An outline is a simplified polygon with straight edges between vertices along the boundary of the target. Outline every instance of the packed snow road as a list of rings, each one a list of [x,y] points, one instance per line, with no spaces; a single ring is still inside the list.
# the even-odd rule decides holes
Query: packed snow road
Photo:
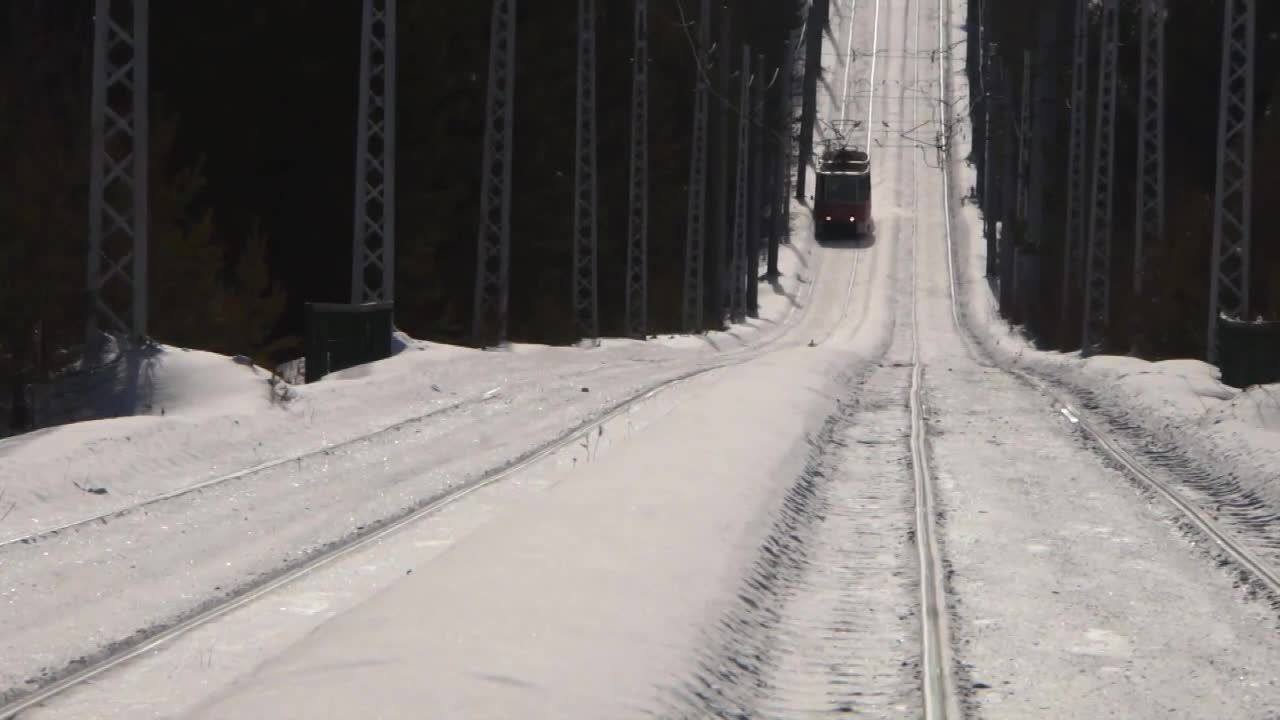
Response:
[[[619,717],[1176,717],[1265,718],[1280,712],[1280,643],[1276,609],[1213,561],[1166,503],[1142,491],[1061,413],[1059,405],[987,356],[958,299],[981,266],[953,178],[963,174],[939,147],[950,107],[969,91],[948,50],[964,41],[960,0],[833,0],[820,105],[823,118],[858,120],[870,143],[876,212],[874,237],[819,246],[808,259],[810,282],[791,321],[770,341],[723,360],[661,357],[648,365],[593,367],[589,402],[574,382],[532,382],[439,419],[308,462],[224,484],[78,531],[0,549],[0,586],[20,588],[2,611],[5,685],[14,688],[31,670],[95,651],[153,623],[173,622],[315,547],[382,523],[470,481],[511,462],[515,435],[530,449],[567,436],[575,441],[413,522],[22,713],[22,718]],[[612,406],[660,386],[602,425],[590,421]]]

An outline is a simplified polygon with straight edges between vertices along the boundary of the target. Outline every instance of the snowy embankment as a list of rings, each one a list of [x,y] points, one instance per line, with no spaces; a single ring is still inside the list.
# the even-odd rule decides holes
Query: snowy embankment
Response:
[[[393,358],[333,374],[314,384],[297,386],[273,385],[271,372],[225,356],[166,346],[127,356],[95,377],[93,395],[83,399],[85,410],[101,418],[54,427],[0,440],[0,542],[38,533],[232,475],[296,460],[407,422],[430,419],[433,413],[483,400],[501,400],[545,378],[575,378],[589,392],[593,375],[632,363],[640,376],[648,366],[655,373],[769,340],[790,317],[815,273],[812,240],[799,232],[794,244],[781,248],[780,265],[783,275],[778,287],[760,284],[761,318],[719,333],[641,341],[610,339],[591,349],[520,345],[501,351],[484,351],[422,342],[400,337]]]
[[[953,122],[951,154],[953,225],[959,300],[970,329],[982,348],[1000,363],[1022,369],[1067,387],[1072,393],[1107,416],[1115,425],[1136,428],[1157,447],[1175,447],[1205,470],[1238,484],[1275,508],[1280,508],[1280,479],[1275,468],[1280,467],[1280,384],[1252,387],[1243,391],[1222,384],[1219,369],[1199,360],[1184,359],[1153,362],[1127,356],[1098,356],[1086,359],[1077,353],[1048,352],[1035,349],[1023,334],[1000,317],[997,302],[984,274],[986,253],[980,209],[964,199],[976,185],[976,168],[967,161],[971,154],[972,127],[965,116]],[[949,86],[953,107],[970,108],[967,72],[961,59],[952,63]],[[957,17],[954,27],[963,28],[963,16]],[[964,39],[958,29],[952,37]]]

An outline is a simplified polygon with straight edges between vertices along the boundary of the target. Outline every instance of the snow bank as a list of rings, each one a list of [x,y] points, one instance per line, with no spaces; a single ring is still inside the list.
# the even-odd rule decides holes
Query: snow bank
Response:
[[[1280,467],[1280,384],[1253,387],[1243,392],[1222,384],[1219,368],[1197,360],[1182,359],[1153,362],[1131,357],[1099,356],[1085,359],[1078,353],[1037,351],[1019,331],[999,316],[997,301],[984,275],[986,252],[980,208],[965,202],[964,196],[977,184],[976,168],[965,161],[971,154],[972,127],[967,116],[954,117],[951,151],[952,202],[958,298],[967,321],[981,347],[1001,364],[1014,366],[1059,383],[1099,407],[1116,422],[1141,429],[1154,444],[1178,447],[1206,469],[1236,479],[1276,507],[1280,507],[1280,478],[1274,468]],[[953,106],[968,107],[969,85],[961,51],[952,54],[949,91]],[[963,48],[966,40],[963,3],[953,9],[951,47]]]
[[[639,374],[707,360],[720,352],[755,345],[773,338],[800,305],[795,299],[807,291],[805,274],[813,272],[813,240],[798,232],[794,245],[784,246],[779,263],[783,276],[777,287],[760,283],[761,318],[720,332],[648,341],[609,339],[587,348],[517,344],[498,352],[427,343],[396,332],[390,359],[339,371],[309,385],[273,387],[271,373],[248,362],[210,353],[165,346],[126,355],[105,369],[74,381],[57,399],[70,423],[0,440],[0,542],[117,510],[154,497],[230,475],[317,452],[475,398],[503,393],[550,375],[583,377],[627,363],[635,363]],[[303,369],[298,361],[285,369],[299,380]]]
[[[63,415],[68,421],[82,420],[0,440],[0,489],[5,493],[0,515],[8,515],[7,523],[0,525],[0,540],[62,523],[68,518],[92,515],[120,505],[130,496],[147,489],[129,481],[126,473],[112,473],[122,454],[145,455],[159,449],[147,440],[158,435],[166,435],[168,448],[181,454],[184,442],[193,441],[200,427],[212,431],[218,420],[249,417],[269,412],[273,404],[269,373],[243,358],[232,358],[206,352],[161,346],[128,353],[92,375],[72,381],[71,397],[51,398],[51,412],[58,412],[57,404],[75,405]],[[233,433],[222,436],[223,440],[244,439]],[[165,459],[153,456],[152,461],[163,464]],[[140,449],[131,448],[136,438]]]

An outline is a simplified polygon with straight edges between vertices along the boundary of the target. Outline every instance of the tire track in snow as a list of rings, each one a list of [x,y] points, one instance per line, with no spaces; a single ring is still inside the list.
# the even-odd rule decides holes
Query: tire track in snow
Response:
[[[884,363],[873,369],[858,391],[858,405],[842,415],[825,451],[828,468],[814,512],[815,531],[804,544],[804,564],[788,592],[774,642],[776,662],[766,677],[771,692],[760,704],[760,716],[779,717],[852,714],[856,717],[896,717],[921,713],[919,649],[917,643],[919,613],[915,603],[918,581],[914,557],[912,515],[915,500],[911,485],[903,480],[912,464],[907,446],[909,374],[897,363]]]
[[[687,370],[675,377],[669,377],[611,405],[603,413],[589,418],[550,442],[521,454],[500,466],[453,487],[420,499],[402,511],[363,526],[357,531],[306,549],[280,566],[248,579],[222,596],[211,597],[174,617],[136,630],[131,635],[111,642],[78,658],[65,667],[40,678],[29,680],[28,685],[43,683],[34,689],[15,687],[0,689],[0,714],[4,720],[18,717],[20,713],[100,675],[187,632],[206,624],[299,578],[385,537],[407,525],[425,518],[485,487],[509,479],[533,464],[563,448],[573,444],[634,406],[686,381],[716,371],[729,362]],[[761,350],[734,361],[740,364],[767,351]]]
[[[869,366],[848,380],[846,396],[810,445],[810,460],[790,490],[735,600],[709,634],[691,677],[671,691],[662,717],[814,717],[818,716],[899,717],[904,715],[959,716],[951,699],[950,656],[936,644],[948,642],[939,558],[930,528],[934,520],[920,400],[922,381],[915,329],[915,248],[917,226],[913,212],[911,230],[887,241],[911,248],[912,313],[891,313],[892,322]],[[900,206],[916,203],[914,157],[900,149],[896,152],[912,167],[911,195],[903,198],[903,184],[894,182]],[[905,95],[898,95],[897,120],[905,120]],[[912,27],[908,2],[901,22],[904,34]],[[918,46],[919,4],[915,4],[915,24]]]
[[[912,486],[904,481],[909,465],[906,399],[909,377],[902,363],[880,362],[844,378],[844,396],[817,434],[809,439],[809,460],[790,488],[733,602],[706,634],[691,675],[668,689],[656,716],[676,718],[780,718],[854,714],[858,717],[894,717],[920,711],[914,555],[912,541]]]

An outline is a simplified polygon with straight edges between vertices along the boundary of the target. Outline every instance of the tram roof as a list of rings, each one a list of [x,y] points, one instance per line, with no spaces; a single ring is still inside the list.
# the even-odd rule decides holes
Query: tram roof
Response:
[[[818,172],[825,174],[856,175],[868,174],[870,170],[870,159],[866,152],[859,150],[847,148],[825,153],[818,167]]]

